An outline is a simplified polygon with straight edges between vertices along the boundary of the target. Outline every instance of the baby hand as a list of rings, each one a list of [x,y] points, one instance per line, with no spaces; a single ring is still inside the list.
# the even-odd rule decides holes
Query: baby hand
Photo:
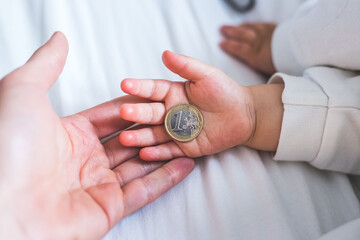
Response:
[[[246,63],[255,69],[266,74],[271,75],[275,73],[275,68],[272,60],[271,49],[271,41],[273,33],[277,25],[270,23],[247,23],[236,26],[224,26],[221,28],[221,32],[224,38],[221,42],[220,46],[225,52],[234,57]]]
[[[225,74],[217,69],[192,58],[165,51],[163,55],[163,61],[168,69],[189,81],[183,82],[173,82],[165,80],[145,79],[126,79],[121,83],[122,90],[128,94],[148,99],[152,103],[123,104],[120,110],[121,115],[123,119],[146,125],[153,125],[141,129],[124,131],[119,136],[120,142],[126,146],[132,146],[143,147],[139,153],[142,160],[168,160],[175,157],[186,156],[195,157],[212,154],[219,152],[239,144],[244,144],[250,141],[254,133],[255,123],[255,111],[251,93],[249,89],[238,84]],[[203,129],[197,138],[189,142],[181,142],[174,140],[168,135],[164,126],[164,119],[167,111],[174,106],[186,103],[196,106],[201,111],[204,121]]]

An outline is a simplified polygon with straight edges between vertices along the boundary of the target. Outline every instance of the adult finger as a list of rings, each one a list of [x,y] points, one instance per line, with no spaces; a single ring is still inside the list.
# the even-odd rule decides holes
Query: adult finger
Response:
[[[149,101],[137,97],[131,96],[125,96],[107,102],[94,107],[79,113],[78,114],[84,117],[94,126],[97,131],[98,138],[102,138],[112,134],[113,133],[125,129],[135,123],[131,122],[122,119],[120,113],[120,109],[123,104],[128,103],[138,103],[142,102],[144,103]]]
[[[130,147],[126,147],[120,143],[119,142],[118,137],[116,136],[104,143],[103,144],[104,149],[109,161],[110,168],[113,168],[126,161],[138,155],[139,149],[140,148]]]
[[[123,119],[134,122],[142,124],[161,124],[164,122],[165,112],[165,107],[164,103],[156,102],[157,103],[153,103],[141,104],[143,103],[135,104],[123,104],[120,110],[120,113]]]
[[[143,160],[150,161],[162,161],[169,160],[174,158],[186,156],[185,155],[184,153],[175,142],[169,142],[167,143],[166,143],[151,147],[147,147],[140,150],[139,155]]]
[[[158,125],[160,126],[149,127],[136,130],[130,130],[122,132],[119,136],[120,142],[122,144],[125,146],[132,147],[140,147],[151,146],[161,144],[170,141],[171,139],[164,128],[164,126]]]
[[[44,45],[37,50],[23,66],[17,69],[5,77],[6,81],[11,85],[13,84],[18,86],[19,85],[30,84],[35,86],[41,89],[45,92],[52,86],[57,79],[61,73],[65,64],[68,52],[68,43],[66,38],[64,34],[60,32],[56,32]]]
[[[124,205],[124,217],[134,212],[140,208],[156,200],[160,196],[173,187],[181,181],[193,170],[195,165],[194,160],[187,158],[179,158],[171,161],[166,164],[148,175],[141,178],[136,179],[130,182],[123,187]]]
[[[123,186],[134,179],[142,177],[152,172],[165,164],[167,162],[156,161],[150,162],[144,161],[137,157],[127,161],[121,164],[112,170],[115,172],[115,173],[119,181],[121,187]]]

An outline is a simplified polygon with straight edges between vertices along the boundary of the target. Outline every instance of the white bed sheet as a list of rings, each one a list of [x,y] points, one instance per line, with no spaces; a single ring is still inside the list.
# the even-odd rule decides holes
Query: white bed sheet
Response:
[[[0,77],[24,63],[36,48],[47,40],[55,30],[62,30],[69,39],[70,48],[68,60],[62,75],[50,92],[49,96],[58,114],[63,117],[124,94],[119,89],[120,81],[126,77],[181,79],[165,69],[161,62],[161,53],[166,49],[192,56],[220,68],[238,82],[245,85],[263,83],[265,78],[221,52],[218,46],[220,38],[218,30],[222,24],[235,24],[247,21],[272,21],[279,22],[291,16],[302,0],[258,0],[256,8],[248,14],[239,14],[233,11],[221,0],[65,0],[61,1],[31,0],[0,0]],[[347,222],[360,217],[359,204],[347,176],[339,173],[320,171],[304,163],[280,163],[273,161],[271,153],[259,152],[239,146],[219,154],[198,159],[195,169],[188,178],[156,201],[125,219],[114,228],[104,239],[210,239],[314,239]]]

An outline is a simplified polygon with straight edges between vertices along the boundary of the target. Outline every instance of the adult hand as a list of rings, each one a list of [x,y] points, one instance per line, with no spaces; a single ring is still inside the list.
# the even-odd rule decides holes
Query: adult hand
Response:
[[[62,33],[56,33],[45,45],[35,52],[26,64],[8,75],[0,83],[0,239],[7,239],[98,239],[123,218],[145,205],[153,201],[188,175],[194,167],[194,161],[187,158],[176,159],[167,163],[145,163],[134,157],[138,154],[137,148],[127,148],[120,145],[116,137],[102,144],[99,139],[132,125],[120,118],[119,110],[122,103],[129,102],[133,103],[141,101],[137,98],[131,97],[119,98],[80,113],[61,119],[57,116],[46,96],[48,90],[62,72],[68,50],[67,40]]]

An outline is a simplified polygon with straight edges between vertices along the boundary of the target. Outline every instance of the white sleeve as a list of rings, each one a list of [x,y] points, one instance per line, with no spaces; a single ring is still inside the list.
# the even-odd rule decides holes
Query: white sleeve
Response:
[[[298,76],[302,74],[305,69],[314,66],[334,66],[340,68],[352,70],[360,70],[360,62],[358,58],[360,55],[360,30],[359,26],[360,20],[360,0],[318,0],[305,3],[292,18],[280,24],[275,31],[272,40],[272,55],[275,68],[280,72]]]
[[[280,73],[276,74],[270,79],[270,83],[284,83],[285,87],[282,96],[282,101],[284,105],[284,113],[280,138],[278,147],[274,160],[307,161],[314,166],[321,169],[325,169],[349,173],[360,174],[360,76],[354,72],[326,67],[314,67],[305,71],[303,77],[296,77]]]
[[[335,240],[339,239],[354,240],[358,240],[360,235],[360,219],[356,219],[339,227],[326,234],[319,239],[320,240]]]

